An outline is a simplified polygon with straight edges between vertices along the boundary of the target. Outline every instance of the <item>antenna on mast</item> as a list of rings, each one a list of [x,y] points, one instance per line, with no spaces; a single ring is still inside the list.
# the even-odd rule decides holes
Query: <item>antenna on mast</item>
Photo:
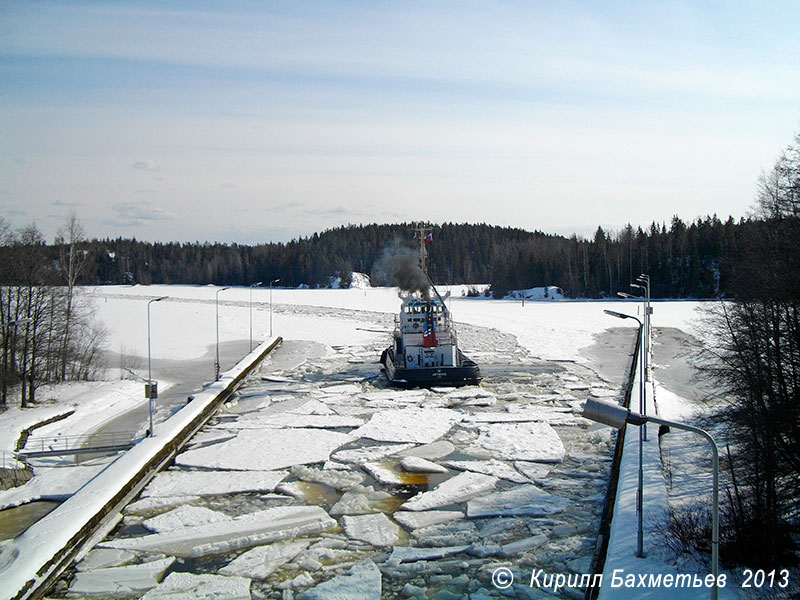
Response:
[[[415,229],[415,237],[419,238],[420,250],[420,268],[427,278],[428,277],[427,260],[427,250],[425,244],[432,239],[432,227],[418,223]]]

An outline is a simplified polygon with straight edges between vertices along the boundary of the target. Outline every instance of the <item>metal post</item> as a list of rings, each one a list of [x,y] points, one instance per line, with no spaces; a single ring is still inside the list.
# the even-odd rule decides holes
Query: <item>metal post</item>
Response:
[[[272,315],[273,311],[272,309],[273,305],[272,300],[272,287],[274,283],[280,282],[280,278],[272,280],[269,284],[270,288],[270,297],[269,301],[270,311],[270,339],[273,334]]]
[[[220,377],[220,371],[219,344],[219,294],[224,291],[230,288],[228,287],[224,287],[216,291],[216,299],[215,303],[216,313],[216,351],[215,374],[215,381],[219,381]]]
[[[154,302],[158,302],[168,298],[165,296],[149,300],[147,304],[147,336],[148,358],[148,364],[147,393],[149,408],[149,428],[150,436],[154,435],[153,415],[154,409],[154,403],[152,382],[151,363],[151,337],[150,314],[150,305]]]
[[[713,488],[712,493],[712,571],[714,582],[711,592],[711,600],[718,600],[719,560],[719,458],[718,447],[710,434],[702,429],[681,423],[634,413],[618,404],[614,404],[590,398],[586,402],[584,407],[583,416],[591,420],[617,428],[623,427],[625,423],[641,426],[650,421],[654,423],[697,433],[707,439],[711,445],[712,455]]]
[[[714,577],[714,584],[711,595],[711,600],[717,600],[718,596],[719,561],[719,454],[717,444],[711,435],[704,430],[696,427],[655,417],[647,417],[647,420],[663,425],[696,433],[702,436],[710,443],[712,451],[713,488],[712,493],[712,573]]]
[[[640,558],[644,558],[643,545],[643,443],[646,439],[646,425],[639,428],[639,454],[638,477],[636,505],[637,519],[637,551],[636,556]],[[624,319],[628,318],[633,319],[639,324],[639,346],[640,354],[643,354],[643,322],[636,317],[615,311],[603,310],[607,314]],[[646,415],[644,409],[646,403],[643,360],[639,360],[640,397],[639,402],[640,414]]]
[[[252,293],[253,287],[256,287],[262,285],[262,282],[257,282],[250,285],[249,309],[250,329],[250,352],[254,351],[253,350],[253,328],[252,297]]]

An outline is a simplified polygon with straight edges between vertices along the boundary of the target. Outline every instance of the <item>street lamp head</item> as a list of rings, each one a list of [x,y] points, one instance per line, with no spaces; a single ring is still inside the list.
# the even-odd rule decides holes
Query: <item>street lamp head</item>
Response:
[[[638,276],[637,279],[638,280],[644,281],[648,281],[650,280],[649,275],[645,274],[640,274],[639,278]]]
[[[631,282],[630,287],[642,289],[642,290],[646,290],[645,286],[638,284],[632,283]]]
[[[256,287],[261,286],[263,282],[259,281],[259,282],[254,283],[250,286],[252,287]]]
[[[582,416],[590,420],[617,428],[622,428],[626,422],[635,425],[641,425],[647,422],[647,417],[631,411],[618,404],[614,404],[590,398],[585,403]]]
[[[631,299],[638,298],[638,296],[634,296],[634,295],[619,291],[618,290],[617,295],[622,298]]]
[[[280,282],[280,278],[276,279],[275,279],[271,281],[270,280],[270,285],[274,284],[272,283],[276,283]]]
[[[156,302],[164,300],[168,298],[167,296],[163,296],[153,300]]]
[[[625,319],[630,318],[634,318],[631,316],[626,314],[611,310],[605,309],[604,312],[605,313],[618,318]]]

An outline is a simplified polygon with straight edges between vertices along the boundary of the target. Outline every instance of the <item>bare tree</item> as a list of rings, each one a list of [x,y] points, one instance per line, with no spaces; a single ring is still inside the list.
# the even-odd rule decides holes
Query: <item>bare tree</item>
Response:
[[[55,242],[59,247],[59,269],[67,285],[67,294],[65,312],[65,318],[61,348],[61,380],[65,381],[67,377],[67,361],[68,349],[72,332],[72,323],[75,286],[82,270],[86,263],[88,254],[85,250],[77,247],[85,241],[84,230],[74,210],[70,210],[67,216],[65,224],[60,228],[56,236]]]

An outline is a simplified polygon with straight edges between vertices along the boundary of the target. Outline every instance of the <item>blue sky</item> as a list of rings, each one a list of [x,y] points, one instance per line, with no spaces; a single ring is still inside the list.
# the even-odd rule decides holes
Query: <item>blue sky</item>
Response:
[[[793,2],[70,2],[0,2],[0,214],[17,227],[34,221],[50,240],[69,209],[75,209],[90,237],[131,236],[146,240],[252,242],[282,241],[343,224],[418,220],[493,223],[566,234],[590,235],[599,224],[611,229],[714,214],[741,217],[752,203],[757,179],[800,128],[800,4]]]

